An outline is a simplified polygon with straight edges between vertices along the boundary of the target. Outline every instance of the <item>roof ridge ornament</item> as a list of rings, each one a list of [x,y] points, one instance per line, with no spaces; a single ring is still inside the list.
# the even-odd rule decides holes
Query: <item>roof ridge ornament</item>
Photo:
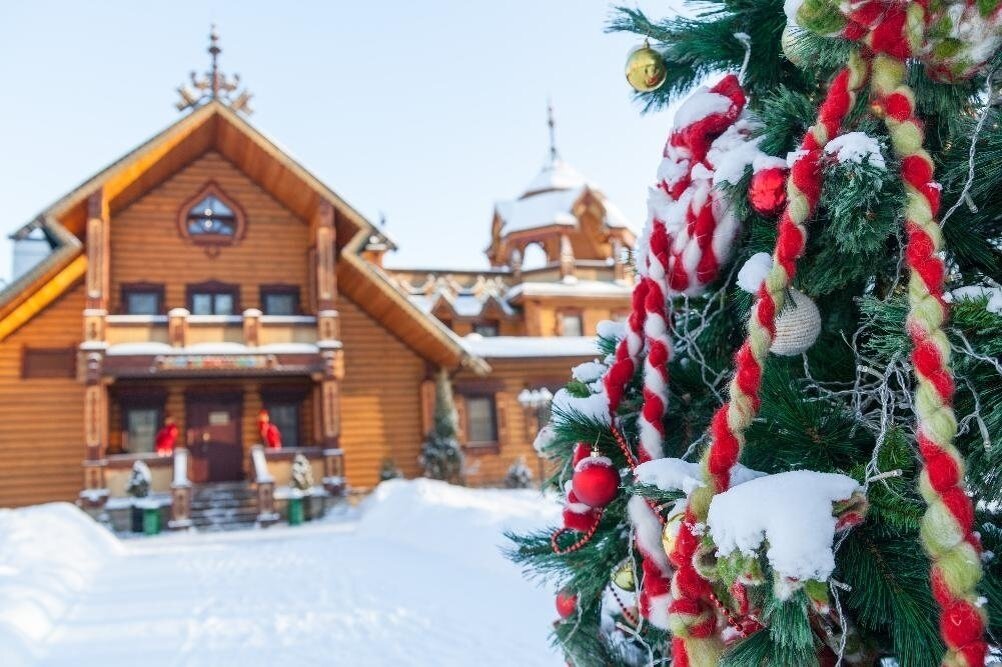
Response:
[[[556,147],[555,134],[555,122],[552,102],[552,98],[548,98],[547,105],[547,122],[549,130],[549,139],[550,143],[549,152],[549,164],[552,165],[556,163],[559,159],[559,155]]]
[[[219,37],[216,26],[212,24],[210,28],[210,44],[207,50],[211,58],[210,69],[200,78],[194,70],[190,74],[190,86],[184,83],[176,89],[181,99],[175,104],[178,111],[194,110],[214,100],[221,102],[233,110],[250,116],[253,112],[249,105],[252,95],[246,88],[238,92],[241,81],[239,74],[235,74],[230,78],[218,69],[218,57],[222,50],[219,44]]]

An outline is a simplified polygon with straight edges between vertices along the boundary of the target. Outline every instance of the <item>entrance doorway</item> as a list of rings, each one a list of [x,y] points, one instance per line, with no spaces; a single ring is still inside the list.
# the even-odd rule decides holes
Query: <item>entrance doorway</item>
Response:
[[[192,481],[198,483],[242,480],[244,476],[241,428],[241,402],[238,397],[205,397],[189,398],[186,412],[192,458]]]

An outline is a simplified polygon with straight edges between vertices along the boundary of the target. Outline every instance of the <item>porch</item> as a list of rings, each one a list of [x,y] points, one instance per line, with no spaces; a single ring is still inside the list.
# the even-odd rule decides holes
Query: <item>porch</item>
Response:
[[[272,525],[286,517],[290,498],[302,498],[305,520],[319,519],[345,497],[347,491],[343,474],[343,453],[338,449],[324,449],[317,447],[293,447],[281,450],[267,450],[259,444],[250,448],[247,464],[251,471],[247,480],[216,482],[192,482],[191,475],[195,468],[194,459],[186,448],[177,448],[170,457],[151,454],[122,454],[110,457],[106,472],[109,496],[102,505],[81,503],[90,513],[119,533],[136,532],[134,508],[154,510],[159,513],[159,524],[173,530],[191,529],[213,531]],[[132,498],[127,491],[133,466],[139,461],[143,462],[151,472],[149,495],[143,498]],[[293,483],[293,462],[300,456],[309,462],[313,486],[307,489],[297,489]]]

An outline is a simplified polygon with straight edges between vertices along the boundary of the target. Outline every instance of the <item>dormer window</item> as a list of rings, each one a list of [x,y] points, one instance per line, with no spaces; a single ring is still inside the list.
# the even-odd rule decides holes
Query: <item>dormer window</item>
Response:
[[[236,217],[234,211],[216,196],[211,193],[189,210],[188,215],[188,233],[192,236],[207,234],[216,234],[226,236],[233,236],[236,228]]]
[[[178,229],[180,234],[189,241],[205,247],[207,253],[211,256],[217,255],[222,247],[235,244],[241,240],[245,232],[245,216],[240,206],[231,198],[214,182],[208,182],[196,195],[185,201],[178,213]]]

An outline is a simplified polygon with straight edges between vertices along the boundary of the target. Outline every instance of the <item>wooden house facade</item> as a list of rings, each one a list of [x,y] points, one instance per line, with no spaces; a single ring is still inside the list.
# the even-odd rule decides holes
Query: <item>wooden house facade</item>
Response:
[[[124,494],[129,470],[138,459],[152,467],[155,489],[169,489],[176,473],[173,459],[153,452],[153,437],[169,414],[178,428],[191,484],[255,481],[252,447],[260,441],[256,417],[263,408],[282,432],[283,449],[268,453],[268,464],[281,470],[296,453],[306,454],[320,476],[343,475],[353,489],[372,488],[389,460],[408,476],[421,474],[417,454],[432,420],[435,375],[444,367],[453,379],[470,483],[497,483],[518,457],[539,466],[532,445],[540,415],[522,399],[526,390],[560,387],[572,365],[595,358],[590,335],[598,321],[626,315],[631,284],[618,253],[634,242],[628,226],[603,197],[554,159],[522,199],[496,208],[488,253],[494,268],[481,272],[385,268],[383,256],[393,243],[330,188],[274,145],[226,102],[212,98],[53,204],[13,235],[14,240],[44,239],[49,252],[0,294],[0,507],[70,499],[95,507]],[[525,212],[534,196],[561,200],[557,217],[534,219]],[[523,252],[534,243],[546,254],[538,266],[522,268]]]

